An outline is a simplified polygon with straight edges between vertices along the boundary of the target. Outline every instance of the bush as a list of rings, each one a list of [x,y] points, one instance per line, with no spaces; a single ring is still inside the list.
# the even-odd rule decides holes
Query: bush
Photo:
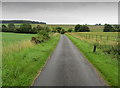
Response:
[[[64,34],[65,32],[65,30],[63,28],[61,31],[61,34]]]
[[[62,27],[56,27],[57,32],[60,33],[61,33]]]
[[[111,26],[113,25],[106,24],[105,23],[103,32],[115,32],[115,29]]]
[[[75,32],[90,32],[90,30],[88,26],[86,25],[79,25],[79,24],[75,26]]]
[[[68,28],[68,32],[72,32],[73,31],[71,27],[69,30]]]

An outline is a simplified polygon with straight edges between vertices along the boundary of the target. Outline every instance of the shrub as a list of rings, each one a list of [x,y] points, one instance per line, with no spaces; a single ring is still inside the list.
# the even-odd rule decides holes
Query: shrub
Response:
[[[57,32],[60,33],[61,33],[62,27],[56,27]]]
[[[103,32],[115,32],[115,29],[111,26],[113,25],[106,24],[105,23]]]
[[[61,34],[64,34],[65,32],[65,30],[63,28],[61,31]]]
[[[68,28],[68,32],[72,32],[73,31],[71,27],[69,30]]]

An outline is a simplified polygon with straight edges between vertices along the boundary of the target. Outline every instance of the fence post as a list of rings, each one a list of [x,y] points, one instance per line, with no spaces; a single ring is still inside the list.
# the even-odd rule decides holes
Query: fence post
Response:
[[[96,45],[94,45],[93,52],[96,52]]]

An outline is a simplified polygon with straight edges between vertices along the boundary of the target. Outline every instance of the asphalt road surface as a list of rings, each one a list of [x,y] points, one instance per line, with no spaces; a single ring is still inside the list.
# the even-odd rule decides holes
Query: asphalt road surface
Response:
[[[61,38],[54,52],[51,57],[48,61],[46,65],[40,74],[36,79],[34,82],[33,86],[104,86],[106,85],[104,81],[98,74],[95,70],[93,66],[86,60],[75,46],[68,38],[67,36],[63,35],[61,35]]]

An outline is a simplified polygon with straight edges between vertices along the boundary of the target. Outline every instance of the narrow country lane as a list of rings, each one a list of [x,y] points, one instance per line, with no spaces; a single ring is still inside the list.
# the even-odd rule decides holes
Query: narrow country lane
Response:
[[[67,36],[63,35],[61,35],[61,38],[54,52],[44,68],[40,74],[34,82],[33,86],[104,86],[106,85],[104,81],[98,75],[98,74],[90,63],[86,60],[75,46],[68,38]]]

